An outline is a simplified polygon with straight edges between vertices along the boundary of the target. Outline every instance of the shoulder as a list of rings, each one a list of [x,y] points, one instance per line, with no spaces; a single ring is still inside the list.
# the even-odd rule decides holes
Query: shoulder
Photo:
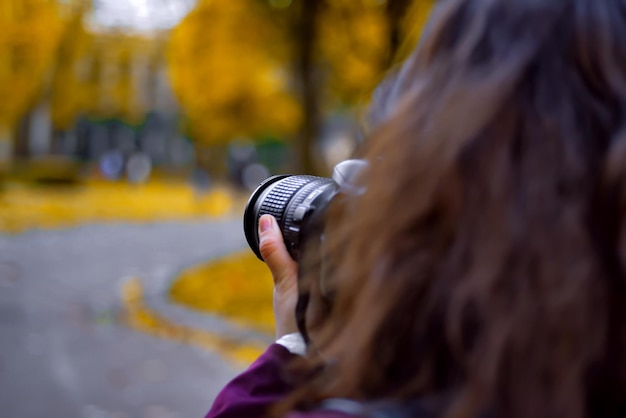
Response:
[[[287,376],[285,365],[295,356],[284,347],[277,344],[272,344],[248,369],[236,377],[221,390],[205,418],[223,418],[256,417],[264,416],[270,406],[284,398],[293,388]]]

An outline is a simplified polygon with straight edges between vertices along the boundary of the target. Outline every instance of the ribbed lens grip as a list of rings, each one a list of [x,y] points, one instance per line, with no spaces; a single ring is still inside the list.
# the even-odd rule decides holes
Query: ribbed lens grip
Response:
[[[327,185],[334,184],[332,179],[320,177],[311,177],[311,181],[302,187],[300,191],[291,200],[290,206],[287,211],[284,227],[284,234],[289,234],[290,227],[296,226],[300,223],[294,220],[294,213],[298,206],[304,202],[309,197],[310,193]]]
[[[268,194],[262,202],[259,211],[259,216],[265,214],[273,215],[281,226],[283,225],[284,218],[286,214],[286,207],[293,196],[305,185],[318,179],[318,177],[305,175],[289,176],[272,186]]]

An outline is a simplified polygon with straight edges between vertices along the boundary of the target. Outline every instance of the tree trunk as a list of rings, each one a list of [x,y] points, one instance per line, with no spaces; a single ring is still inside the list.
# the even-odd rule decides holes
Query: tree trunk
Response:
[[[13,133],[13,156],[19,160],[24,160],[30,158],[30,137],[31,131],[30,121],[32,114],[32,110],[31,110],[19,120],[19,124]]]
[[[390,58],[390,64],[393,64],[397,58],[396,55],[402,43],[402,33],[401,29],[402,19],[404,18],[412,0],[388,0],[386,10],[390,26],[390,37],[389,41],[390,49],[389,60]]]
[[[303,121],[296,146],[298,169],[307,174],[313,174],[317,171],[315,162],[314,145],[319,132],[319,98],[317,81],[315,77],[314,49],[317,29],[317,23],[320,7],[320,0],[303,0],[301,4],[300,15],[296,25],[297,48],[296,69],[296,78],[299,82],[301,99],[304,113]]]
[[[13,136],[14,132],[9,125],[0,124],[0,174],[1,174],[9,169],[13,160],[14,146],[14,140]]]

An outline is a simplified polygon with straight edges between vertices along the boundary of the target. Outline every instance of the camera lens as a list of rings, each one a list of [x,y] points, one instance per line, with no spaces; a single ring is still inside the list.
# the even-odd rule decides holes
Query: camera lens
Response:
[[[262,215],[269,214],[275,217],[283,235],[286,246],[293,259],[298,260],[301,246],[307,235],[307,221],[316,213],[323,211],[337,190],[336,184],[333,179],[306,175],[283,175],[272,177],[263,182],[252,194],[246,206],[244,214],[244,227],[245,235],[249,245],[258,258],[263,260],[259,250],[258,221]]]

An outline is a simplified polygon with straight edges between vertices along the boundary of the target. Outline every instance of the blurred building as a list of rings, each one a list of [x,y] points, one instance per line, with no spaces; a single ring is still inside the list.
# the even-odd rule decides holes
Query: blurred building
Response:
[[[181,1],[158,1],[158,7],[152,2],[103,0],[93,3],[81,0],[4,0],[0,6],[0,20],[8,30],[0,35],[0,90],[19,99],[11,105],[0,105],[0,161],[8,161],[15,157],[21,160],[57,155],[79,159],[85,162],[95,162],[108,152],[118,152],[125,160],[138,153],[146,156],[154,165],[177,166],[190,164],[192,157],[192,146],[180,135],[179,110],[167,80],[164,47],[170,30],[192,5]],[[25,32],[32,42],[23,42]]]

